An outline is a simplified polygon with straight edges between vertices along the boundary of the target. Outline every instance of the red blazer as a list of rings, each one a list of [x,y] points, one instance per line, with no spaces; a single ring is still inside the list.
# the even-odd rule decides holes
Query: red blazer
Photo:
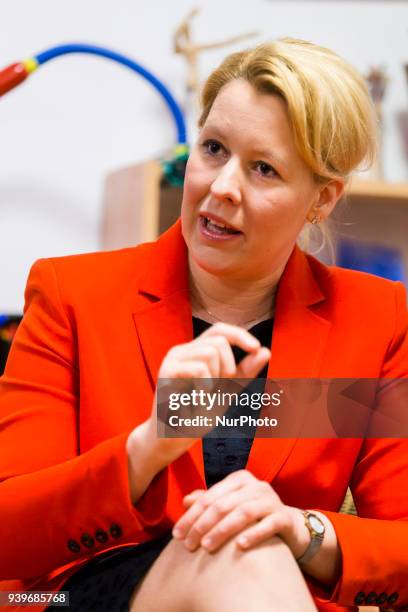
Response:
[[[150,415],[158,369],[169,347],[192,340],[192,321],[188,290],[187,256],[179,221],[156,242],[118,251],[40,260],[32,268],[27,285],[25,315],[14,340],[4,376],[0,380],[0,589],[54,590],[93,555],[114,547],[140,543],[169,528],[183,512],[182,497],[193,489],[205,487],[201,439],[179,459],[158,474],[135,508],[130,502],[125,445],[128,433]],[[297,507],[321,509],[333,522],[342,551],[344,574],[330,595],[309,582],[321,610],[328,608],[325,600],[351,607],[358,593],[398,594],[397,605],[408,604],[408,439],[273,439],[257,438],[252,445],[247,467],[257,478],[270,481],[284,502]],[[268,375],[272,377],[396,377],[408,375],[408,320],[403,285],[361,273],[325,266],[295,247],[284,272],[277,293],[276,314]],[[350,483],[360,517],[337,514]]]

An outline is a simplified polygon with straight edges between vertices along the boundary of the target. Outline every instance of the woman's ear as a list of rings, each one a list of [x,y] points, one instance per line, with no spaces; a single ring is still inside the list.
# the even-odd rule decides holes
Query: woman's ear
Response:
[[[309,212],[308,219],[311,223],[317,223],[326,219],[327,219],[335,207],[338,201],[343,195],[345,187],[345,180],[341,178],[330,179],[330,180],[319,188],[316,200]]]

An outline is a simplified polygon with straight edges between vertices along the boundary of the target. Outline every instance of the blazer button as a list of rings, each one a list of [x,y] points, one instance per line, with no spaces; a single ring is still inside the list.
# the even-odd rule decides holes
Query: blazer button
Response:
[[[372,604],[376,602],[377,598],[377,593],[375,592],[370,592],[366,597],[365,601],[366,605],[370,606]]]
[[[364,592],[361,591],[357,593],[354,600],[354,604],[358,606],[363,604],[365,603],[366,595]]]
[[[80,552],[80,546],[78,542],[72,539],[69,539],[67,543],[68,548],[71,552],[76,553]]]
[[[386,602],[387,600],[387,594],[384,592],[383,592],[379,594],[375,602],[376,604],[380,606]]]
[[[109,531],[112,537],[115,538],[120,538],[122,535],[122,529],[120,526],[120,525],[113,523],[110,527]]]
[[[388,598],[387,601],[389,605],[391,605],[395,603],[398,599],[399,598],[399,594],[397,592],[393,592]]]
[[[87,548],[91,548],[93,547],[95,543],[93,538],[87,533],[86,533],[82,535],[81,539],[81,543]]]
[[[95,533],[95,538],[98,542],[103,543],[107,541],[108,540],[108,536],[107,532],[101,529],[98,529]]]

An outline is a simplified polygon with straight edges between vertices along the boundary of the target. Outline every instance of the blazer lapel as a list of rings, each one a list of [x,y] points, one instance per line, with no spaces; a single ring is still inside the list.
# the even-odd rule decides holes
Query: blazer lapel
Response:
[[[133,315],[145,361],[152,381],[156,384],[158,372],[162,361],[169,349],[176,344],[186,342],[192,339],[192,317],[191,307],[188,296],[188,280],[187,249],[181,234],[181,224],[179,220],[154,243],[147,245],[150,249],[148,253],[144,253],[143,261],[144,273],[139,281],[138,296],[139,306]]]
[[[319,376],[323,354],[331,325],[330,321],[325,315],[325,297],[304,253],[295,247],[285,269],[277,291],[274,326],[268,375],[268,379],[299,378],[311,378]],[[298,438],[255,438],[252,447],[247,466],[258,478],[271,482],[287,460]],[[305,405],[299,407],[300,411],[297,427],[298,432],[302,424]],[[322,271],[326,269],[318,264],[316,270]],[[281,407],[284,411],[284,402]]]
[[[191,341],[193,337],[192,313],[189,295],[187,249],[181,233],[181,223],[179,219],[157,242],[150,245],[150,252],[143,260],[145,271],[139,286],[139,300],[140,306],[133,314],[134,321],[153,390],[156,386],[160,367],[165,356],[171,347]],[[195,488],[205,488],[205,478],[201,438],[184,454],[177,461],[184,474],[189,474],[190,485]]]
[[[144,357],[152,381],[156,384],[159,370],[163,359],[171,347],[191,341],[193,336],[192,327],[192,312],[187,292],[183,291],[176,292],[157,301],[151,303],[137,311],[133,315]]]

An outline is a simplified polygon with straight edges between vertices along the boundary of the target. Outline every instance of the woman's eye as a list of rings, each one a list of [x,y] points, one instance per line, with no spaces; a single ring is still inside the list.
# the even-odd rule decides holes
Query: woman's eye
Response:
[[[207,140],[202,145],[205,151],[211,155],[215,156],[216,155],[223,149],[222,145],[218,142],[214,140]]]
[[[277,173],[273,167],[269,164],[265,162],[259,161],[255,163],[255,168],[259,171],[261,175],[266,177],[273,176],[277,176]]]

